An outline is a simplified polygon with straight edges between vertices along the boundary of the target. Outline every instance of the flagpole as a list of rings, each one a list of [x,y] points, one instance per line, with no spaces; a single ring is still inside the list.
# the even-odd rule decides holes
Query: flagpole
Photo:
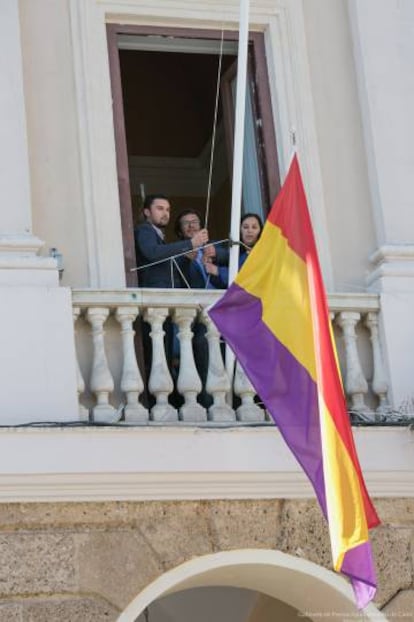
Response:
[[[239,30],[237,76],[235,115],[235,124],[233,158],[233,164],[231,216],[231,223],[230,236],[232,240],[239,240],[241,212],[243,160],[244,131],[247,71],[248,37],[249,27],[249,0],[240,0],[239,19]],[[229,284],[233,281],[238,271],[239,251],[239,245],[234,245],[230,247],[229,268]],[[226,351],[226,367],[231,380],[233,375],[234,361],[234,356],[227,346]]]

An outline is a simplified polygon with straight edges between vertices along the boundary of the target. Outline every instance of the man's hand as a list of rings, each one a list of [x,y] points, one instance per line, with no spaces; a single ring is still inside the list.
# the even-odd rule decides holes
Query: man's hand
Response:
[[[218,267],[214,264],[212,262],[208,262],[203,265],[205,265],[205,269],[208,274],[211,275],[217,276],[219,274]]]
[[[197,251],[194,250],[187,253],[186,253],[185,257],[192,261],[197,258]]]
[[[194,235],[191,239],[192,244],[193,248],[196,248],[205,244],[208,242],[208,233],[207,229],[201,229],[201,230],[194,234]]]
[[[203,249],[203,262],[204,264],[212,262],[216,256],[216,252],[215,248],[212,244],[211,246],[208,246]]]

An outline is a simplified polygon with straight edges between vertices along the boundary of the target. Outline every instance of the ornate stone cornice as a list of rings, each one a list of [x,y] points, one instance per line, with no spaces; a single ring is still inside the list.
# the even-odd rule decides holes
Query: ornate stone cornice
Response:
[[[127,428],[117,427],[93,428],[8,428],[0,431],[0,502],[49,501],[97,501],[120,500],[142,501],[151,500],[313,498],[313,491],[275,428],[240,428],[160,427],[136,427]],[[414,474],[412,454],[414,434],[409,428],[372,427],[353,429],[366,482],[371,495],[375,497],[414,497]]]
[[[389,244],[379,247],[370,257],[370,261],[374,266],[367,278],[367,284],[371,286],[384,277],[390,277],[394,279],[407,278],[414,279],[414,245],[410,244]]]

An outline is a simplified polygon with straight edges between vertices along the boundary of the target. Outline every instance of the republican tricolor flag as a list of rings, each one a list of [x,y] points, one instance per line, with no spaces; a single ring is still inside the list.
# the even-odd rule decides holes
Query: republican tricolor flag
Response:
[[[368,495],[357,456],[342,387],[323,282],[298,162],[295,154],[284,184],[270,212],[261,236],[232,284],[220,300],[208,312],[220,332],[231,347],[255,389],[273,418],[286,442],[311,481],[323,512],[328,522],[334,569],[351,578],[358,608],[364,608],[376,594],[376,580],[368,529],[379,524],[379,519]]]

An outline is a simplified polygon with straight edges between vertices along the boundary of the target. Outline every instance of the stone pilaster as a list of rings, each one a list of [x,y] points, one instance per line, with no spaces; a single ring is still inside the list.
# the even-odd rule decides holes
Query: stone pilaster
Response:
[[[0,7],[0,192],[0,285],[34,285],[38,284],[57,285],[58,277],[55,260],[47,257],[40,257],[38,253],[44,243],[32,234],[29,168],[23,83],[18,3],[13,0],[4,0]]]
[[[412,148],[414,137],[414,119],[411,111],[414,106],[414,75],[412,69],[412,60],[414,56],[414,6],[412,2],[393,0],[348,0],[349,14],[365,144],[373,213],[376,231],[377,249],[371,257],[372,270],[368,277],[368,288],[381,294],[381,327],[390,382],[391,402],[399,411],[414,412],[414,392],[412,388],[412,353],[414,349],[414,325],[412,321],[414,310],[414,213],[412,199],[412,172],[414,168],[414,154]]]
[[[70,292],[60,288],[56,259],[38,255],[44,243],[32,234],[30,183],[19,15],[19,3],[14,0],[3,0],[0,4],[0,341],[1,345],[0,368],[3,390],[0,397],[0,423],[10,425],[36,421],[58,421],[78,419],[76,388],[76,370]]]

